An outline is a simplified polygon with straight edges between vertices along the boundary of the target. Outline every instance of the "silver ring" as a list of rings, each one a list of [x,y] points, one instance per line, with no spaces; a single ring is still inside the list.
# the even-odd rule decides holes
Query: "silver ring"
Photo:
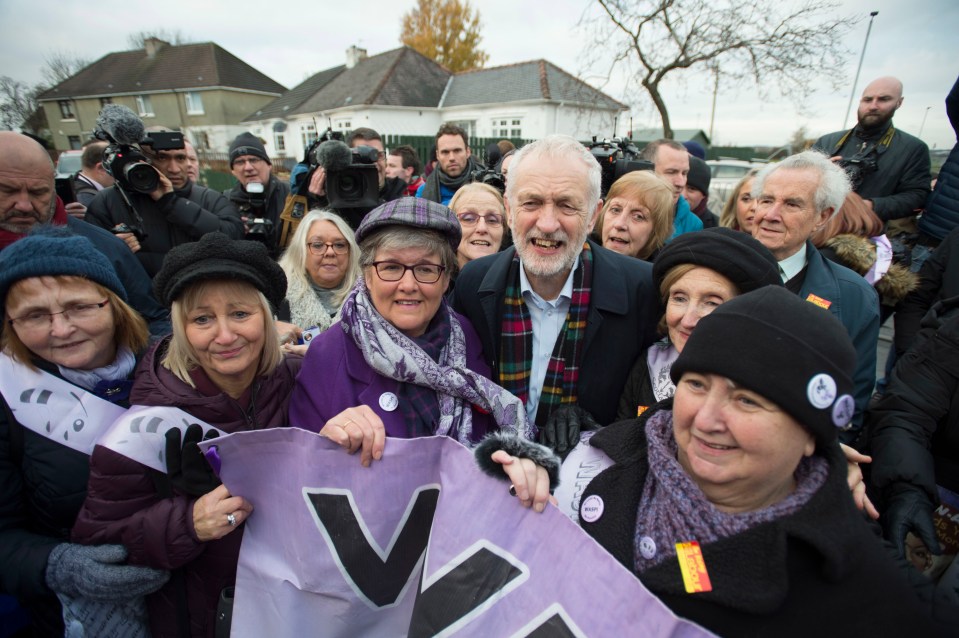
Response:
[[[227,515],[227,520],[228,524],[232,527],[235,527],[237,523],[236,517],[234,513],[230,513],[228,514]]]

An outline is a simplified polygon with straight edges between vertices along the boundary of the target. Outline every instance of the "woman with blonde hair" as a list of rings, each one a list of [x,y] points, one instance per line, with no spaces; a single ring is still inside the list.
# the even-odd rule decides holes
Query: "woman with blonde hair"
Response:
[[[612,183],[596,225],[599,230],[603,247],[625,255],[651,261],[673,233],[673,190],[667,182],[650,171],[631,171]]]
[[[755,203],[752,196],[751,189],[754,177],[758,173],[758,169],[752,169],[738,182],[724,205],[718,225],[751,234],[752,230],[752,221],[755,215]]]
[[[330,326],[360,273],[359,254],[353,231],[342,217],[329,210],[313,209],[301,221],[279,263],[286,276],[288,284],[286,296],[277,312],[278,320],[292,322],[300,331],[315,327],[320,333]]]

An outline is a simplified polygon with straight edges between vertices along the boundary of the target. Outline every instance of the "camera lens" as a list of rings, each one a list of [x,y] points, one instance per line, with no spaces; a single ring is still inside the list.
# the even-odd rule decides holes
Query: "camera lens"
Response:
[[[146,194],[155,191],[159,185],[159,177],[155,169],[148,164],[141,162],[137,162],[129,165],[124,169],[124,176],[126,181],[132,189],[138,192]]]

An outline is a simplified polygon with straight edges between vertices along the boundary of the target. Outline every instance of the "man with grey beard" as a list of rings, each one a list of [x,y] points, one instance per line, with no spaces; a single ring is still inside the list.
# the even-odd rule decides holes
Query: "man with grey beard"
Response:
[[[46,224],[65,225],[73,232],[88,238],[96,248],[110,259],[128,295],[131,304],[147,321],[152,335],[160,336],[170,332],[169,313],[152,296],[150,280],[137,259],[123,241],[104,230],[95,227],[68,214],[62,202],[55,194],[55,171],[50,157],[37,142],[19,133],[5,131],[0,133],[0,251],[21,238],[36,226]]]
[[[524,400],[529,418],[541,429],[540,437],[547,444],[567,437],[562,421],[612,423],[627,376],[636,359],[654,340],[659,307],[651,278],[651,265],[640,260],[624,257],[587,240],[600,211],[600,166],[585,147],[569,136],[553,135],[523,147],[514,157],[506,192],[506,209],[515,247],[468,263],[456,280],[452,301],[455,309],[469,318],[482,340],[485,358],[492,367],[495,381]]]

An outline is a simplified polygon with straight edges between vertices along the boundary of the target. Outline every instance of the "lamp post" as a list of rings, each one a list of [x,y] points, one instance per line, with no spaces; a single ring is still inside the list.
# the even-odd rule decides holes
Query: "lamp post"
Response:
[[[876,15],[878,15],[878,11],[874,11],[870,13],[870,19],[861,55],[854,82],[852,88],[847,109],[843,123],[842,129],[846,128],[852,104],[854,99],[860,73],[873,22]]]
[[[928,113],[932,107],[928,105],[925,110],[921,125],[918,133],[917,138],[921,139],[922,134]]]

